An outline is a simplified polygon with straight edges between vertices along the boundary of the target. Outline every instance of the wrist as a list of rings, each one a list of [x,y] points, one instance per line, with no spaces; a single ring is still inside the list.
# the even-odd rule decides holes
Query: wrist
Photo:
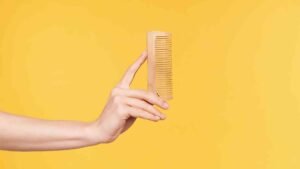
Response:
[[[97,119],[96,121],[90,122],[87,126],[86,130],[86,134],[88,141],[91,144],[89,145],[94,145],[103,143],[107,143],[109,142],[105,136],[104,137],[103,131],[101,127],[100,123]]]
[[[85,137],[87,141],[88,144],[91,145],[96,145],[102,143],[103,143],[101,134],[100,127],[97,121],[92,121],[94,122],[90,122],[86,125],[84,133],[85,133]]]

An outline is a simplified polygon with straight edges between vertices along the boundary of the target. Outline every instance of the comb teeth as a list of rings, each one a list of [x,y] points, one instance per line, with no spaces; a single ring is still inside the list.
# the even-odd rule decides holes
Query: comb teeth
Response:
[[[156,93],[161,97],[166,100],[170,100],[173,96],[172,91],[172,59],[171,34],[166,32],[149,32],[148,35],[148,89],[151,91]]]

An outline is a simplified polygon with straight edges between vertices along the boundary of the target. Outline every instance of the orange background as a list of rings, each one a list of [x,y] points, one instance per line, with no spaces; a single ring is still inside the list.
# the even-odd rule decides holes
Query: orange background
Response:
[[[25,153],[0,151],[0,169],[50,169],[54,168],[71,169],[95,168],[168,169],[291,169],[300,168],[300,132],[300,1],[254,0],[239,1],[235,0],[189,0],[181,1],[141,0],[105,1],[63,0],[32,0],[22,1],[0,0],[0,106],[3,111],[47,119],[63,119],[88,121],[96,118],[105,104],[109,91],[119,80],[125,70],[146,47],[146,31],[159,30],[173,32],[174,100],[170,101],[171,109],[165,112],[168,116],[167,120],[160,123],[153,123],[140,120],[133,128],[112,144],[67,151]],[[146,67],[144,66],[138,74],[133,85],[134,88],[146,88]]]

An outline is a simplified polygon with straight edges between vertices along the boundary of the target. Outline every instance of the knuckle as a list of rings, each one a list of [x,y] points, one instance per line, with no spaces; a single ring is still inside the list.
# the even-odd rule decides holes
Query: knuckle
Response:
[[[121,105],[118,105],[116,108],[116,113],[120,115],[121,115],[121,116],[126,114],[125,108]]]
[[[115,96],[119,94],[120,90],[117,86],[116,88],[112,89],[111,94],[113,96]]]
[[[154,112],[153,107],[154,106],[149,105],[148,106],[147,104],[146,109],[152,112],[153,110]]]
[[[156,109],[154,111],[156,115],[161,115],[162,113]]]
[[[161,105],[165,104],[163,103],[165,102],[161,99],[159,99],[158,103]]]
[[[114,103],[120,103],[122,99],[122,96],[118,95],[115,95],[115,97],[114,95],[112,99]]]
[[[163,101],[159,96],[152,92],[150,92],[149,96],[152,102],[156,103],[157,104],[163,104]]]
[[[152,92],[148,91],[150,92],[147,92],[146,94],[148,97],[148,99],[153,100],[155,99],[156,95]]]
[[[151,91],[147,91],[146,94],[150,97],[154,97],[154,93]]]
[[[156,121],[159,120],[155,117],[157,116],[151,115],[148,117],[152,120]]]
[[[132,74],[135,73],[135,68],[136,67],[133,66],[129,67],[129,69],[127,71],[128,74]]]

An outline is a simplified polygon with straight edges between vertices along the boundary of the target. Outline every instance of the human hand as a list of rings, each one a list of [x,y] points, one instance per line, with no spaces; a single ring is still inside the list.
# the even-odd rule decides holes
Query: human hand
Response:
[[[109,98],[107,103],[100,116],[96,121],[92,123],[93,132],[96,133],[95,138],[97,143],[108,143],[114,141],[122,133],[132,126],[136,119],[137,118],[145,119],[156,122],[156,121],[163,120],[167,117],[152,105],[158,106],[164,109],[168,108],[168,103],[154,93],[148,91],[142,90],[138,90],[130,89],[130,85],[136,73],[147,57],[147,53],[145,51],[136,61],[135,63],[131,65],[127,71],[118,85],[112,90]]]

